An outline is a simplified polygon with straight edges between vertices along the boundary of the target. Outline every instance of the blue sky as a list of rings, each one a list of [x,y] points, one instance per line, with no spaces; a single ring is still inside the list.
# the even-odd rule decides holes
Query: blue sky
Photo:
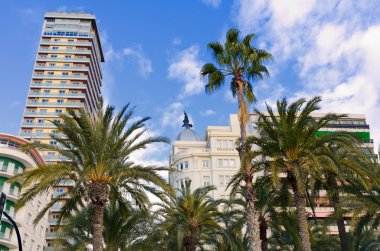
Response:
[[[365,113],[371,126],[372,137],[379,143],[380,129],[380,2],[376,0],[328,1],[304,0],[204,0],[182,1],[175,0],[157,1],[53,1],[5,1],[0,1],[2,32],[2,38],[0,42],[0,77],[1,96],[0,103],[0,132],[18,134],[32,72],[45,11],[91,11],[96,15],[106,60],[102,67],[104,76],[103,93],[107,102],[120,107],[129,102],[136,107],[136,116],[151,116],[152,120],[148,123],[150,135],[162,135],[174,139],[181,129],[182,111],[187,110],[196,129],[203,138],[207,125],[228,125],[228,114],[237,112],[237,105],[228,92],[228,88],[224,88],[214,95],[208,97],[204,92],[204,85],[199,76],[200,67],[211,60],[207,50],[207,42],[223,40],[226,30],[231,27],[239,28],[244,34],[254,32],[259,36],[254,45],[272,52],[275,60],[270,64],[271,78],[253,84],[258,101],[255,107],[262,108],[265,102],[272,104],[278,99],[285,96],[292,100],[299,97],[311,97],[315,95],[323,95],[323,111],[354,113]],[[148,163],[167,163],[170,146],[157,146],[148,149],[148,154],[140,154],[134,159]]]

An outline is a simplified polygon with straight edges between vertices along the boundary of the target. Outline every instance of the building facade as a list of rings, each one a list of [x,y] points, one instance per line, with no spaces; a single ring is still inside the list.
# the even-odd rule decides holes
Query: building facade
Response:
[[[172,152],[170,158],[170,167],[175,170],[169,174],[169,181],[172,187],[179,188],[182,181],[189,179],[192,181],[191,185],[192,190],[205,185],[214,185],[217,189],[210,195],[215,199],[220,199],[229,198],[229,190],[225,189],[232,176],[239,172],[240,164],[239,155],[235,148],[235,142],[240,136],[240,129],[238,119],[236,114],[231,114],[228,126],[207,126],[205,139],[201,140],[198,134],[190,128],[186,127],[178,136],[172,147]],[[365,115],[361,114],[350,114],[346,117],[335,121],[320,129],[317,135],[329,133],[336,131],[342,131],[351,132],[363,141],[362,147],[365,152],[374,153],[374,148],[373,139],[371,139],[370,126],[367,124]],[[320,191],[319,205],[315,210],[315,216],[319,219],[324,219],[332,213],[333,209],[328,203],[325,191]],[[259,136],[263,133],[259,131],[254,127],[259,118],[257,114],[251,114],[251,120],[247,129],[247,134]],[[321,113],[313,113],[312,116],[317,120],[327,114]],[[335,225],[330,227],[331,233],[336,234],[339,232]],[[308,211],[311,216],[312,211],[308,207]]]
[[[48,227],[48,215],[44,216],[38,224],[34,225],[33,220],[41,210],[49,202],[50,198],[49,194],[35,197],[33,201],[16,211],[14,205],[18,200],[23,189],[18,183],[7,183],[8,179],[16,174],[21,173],[28,169],[35,168],[39,165],[43,165],[44,161],[40,155],[36,150],[32,150],[28,151],[20,150],[20,146],[28,143],[28,141],[19,137],[5,134],[0,134],[0,190],[7,195],[5,210],[15,221],[18,224],[22,240],[23,249],[33,251],[42,251],[47,245],[45,237]],[[5,216],[3,216],[0,231],[0,251],[18,250],[17,237],[12,225]]]

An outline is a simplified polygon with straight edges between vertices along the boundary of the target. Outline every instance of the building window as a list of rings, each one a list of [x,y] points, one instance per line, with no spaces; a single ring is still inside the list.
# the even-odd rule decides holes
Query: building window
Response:
[[[235,159],[218,159],[218,167],[235,167],[236,163],[235,165]]]
[[[42,103],[48,103],[49,101],[49,99],[42,99]]]
[[[40,109],[40,113],[47,113],[47,109]]]
[[[60,95],[61,94],[64,94],[65,92],[65,90],[59,90]]]
[[[26,246],[27,246],[28,234],[25,233],[23,239],[23,245]]]
[[[63,76],[67,76],[70,75],[66,72],[63,72],[62,74]]]
[[[50,141],[50,145],[57,145],[57,142],[55,141]]]
[[[60,109],[56,109],[55,112],[58,113],[62,113],[62,110]]]
[[[64,103],[64,100],[59,99],[58,101],[57,99],[57,103]]]
[[[219,185],[223,186],[224,184],[224,176],[223,175],[219,175]]]
[[[40,119],[38,121],[39,125],[40,124],[44,123],[44,120]]]
[[[208,168],[209,167],[210,161],[208,160],[202,160],[202,165],[204,168]]]
[[[210,185],[210,176],[203,176],[203,185],[206,186]]]
[[[48,90],[44,90],[44,93],[50,93],[52,91]]]
[[[70,59],[71,57],[71,55],[65,55],[66,60],[67,59]]]
[[[57,58],[57,55],[52,55],[49,57],[53,58]]]
[[[27,213],[26,217],[26,221],[29,226],[32,224],[32,215],[29,213]]]
[[[184,168],[187,169],[188,169],[189,166],[188,161],[185,161],[184,164]]]

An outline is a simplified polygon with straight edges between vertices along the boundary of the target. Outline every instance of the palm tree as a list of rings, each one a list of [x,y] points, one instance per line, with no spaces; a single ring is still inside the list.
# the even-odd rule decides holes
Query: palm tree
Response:
[[[169,142],[165,137],[145,137],[145,123],[150,117],[145,117],[134,122],[130,120],[133,115],[133,109],[128,109],[129,105],[125,106],[116,114],[114,106],[108,106],[104,108],[101,101],[97,114],[90,114],[81,109],[78,113],[73,111],[60,115],[63,123],[53,122],[57,129],[64,137],[54,134],[50,135],[52,139],[58,142],[57,146],[38,143],[32,143],[28,147],[36,147],[44,150],[55,151],[66,157],[67,161],[58,163],[48,164],[15,176],[12,180],[20,182],[23,186],[30,187],[18,202],[17,207],[21,207],[38,195],[43,193],[67,180],[73,181],[73,187],[55,198],[40,212],[34,222],[38,222],[53,205],[64,198],[69,197],[66,204],[62,207],[61,219],[68,216],[74,211],[90,203],[92,207],[92,214],[91,218],[93,228],[92,239],[94,251],[103,250],[103,218],[104,208],[110,197],[117,199],[129,194],[135,199],[137,204],[144,205],[148,200],[146,191],[162,197],[162,193],[158,187],[170,192],[171,188],[167,183],[156,171],[168,170],[164,167],[144,166],[136,164],[129,160],[131,154],[146,147],[150,144],[158,142]]]
[[[341,146],[335,142],[326,145],[324,149],[323,153],[329,155],[329,158],[325,158],[325,162],[321,162],[321,168],[316,168],[317,172],[313,176],[321,183],[321,187],[325,190],[330,203],[334,210],[334,214],[332,216],[335,220],[338,228],[341,250],[344,251],[351,250],[345,226],[345,214],[341,204],[341,194],[352,191],[358,184],[366,190],[369,190],[370,182],[370,175],[368,167],[371,165],[371,161],[363,150],[359,146],[359,142],[353,138],[352,144]],[[322,172],[318,172],[318,170],[322,170]]]
[[[224,251],[245,250],[249,249],[248,245],[249,241],[247,234],[244,230],[246,226],[245,215],[245,207],[246,201],[242,198],[232,198],[228,199],[221,199],[216,201],[217,204],[220,211],[220,214],[218,218],[218,221],[223,228],[217,235],[209,235],[210,240],[209,241],[210,245],[215,247],[216,250]]]
[[[284,211],[279,214],[275,225],[271,224],[271,228],[272,234],[269,239],[270,247],[270,251],[284,250],[293,251],[299,251],[303,250],[301,241],[299,233],[297,229],[296,220],[296,216],[294,212],[289,211],[287,212]],[[339,247],[339,241],[337,237],[329,234],[329,230],[327,226],[323,225],[321,226],[313,224],[309,228],[311,244],[313,251],[336,251]]]
[[[131,207],[127,208],[126,207],[120,208],[119,203],[112,202],[107,204],[104,211],[104,225],[103,234],[106,250],[115,251],[138,250],[136,246],[135,246],[139,239],[144,239],[146,234],[150,229],[151,218],[147,210],[142,210]],[[75,250],[87,250],[86,248],[91,242],[92,225],[91,223],[92,207],[90,204],[89,207],[85,208],[75,215],[66,219],[60,237],[61,246],[60,250],[64,251]],[[126,205],[131,203],[126,202]]]
[[[244,178],[245,185],[246,189],[245,198],[247,202],[246,212],[247,228],[250,238],[250,250],[260,250],[260,241],[258,227],[258,215],[254,208],[254,195],[252,178],[253,174],[250,163],[245,161],[245,157],[249,149],[247,148],[246,143],[247,134],[246,129],[250,116],[248,105],[254,103],[255,97],[252,88],[252,81],[259,80],[270,74],[264,64],[264,63],[272,58],[271,54],[264,50],[255,48],[250,44],[256,36],[254,33],[246,35],[242,40],[239,37],[239,31],[235,29],[229,29],[226,35],[226,41],[223,45],[218,42],[209,43],[208,46],[217,65],[208,63],[203,66],[200,74],[208,79],[205,88],[206,93],[211,94],[215,91],[223,86],[227,77],[231,77],[230,87],[233,97],[237,96],[238,102],[238,117],[240,125],[240,131],[241,137],[238,149],[241,162],[241,174]]]
[[[221,227],[217,221],[217,218],[220,214],[214,201],[208,194],[215,189],[213,186],[208,186],[197,188],[192,192],[190,187],[191,185],[191,180],[187,180],[183,183],[181,183],[181,189],[178,189],[179,196],[171,196],[167,202],[159,204],[160,208],[157,212],[157,215],[162,216],[161,223],[161,229],[169,234],[173,234],[172,238],[176,238],[179,240],[177,249],[181,249],[182,247],[187,251],[195,251],[197,246],[201,246],[202,242],[210,235],[215,234],[221,230]]]
[[[255,150],[251,151],[248,157],[252,161],[255,168],[261,166],[266,171],[270,173],[274,184],[278,185],[280,181],[279,173],[284,173],[287,181],[291,188],[294,196],[294,205],[296,209],[297,223],[301,239],[302,247],[304,251],[311,251],[311,244],[308,229],[308,215],[306,210],[309,182],[309,175],[322,166],[319,164],[330,157],[323,153],[322,149],[328,144],[332,143],[347,144],[351,144],[353,137],[351,134],[344,132],[338,132],[330,134],[324,134],[317,137],[317,132],[329,123],[344,116],[342,115],[328,114],[322,117],[317,122],[311,115],[311,113],[320,109],[318,104],[321,100],[318,96],[306,102],[304,99],[300,99],[289,105],[286,99],[277,102],[277,109],[278,113],[274,113],[271,107],[267,106],[267,113],[265,114],[256,110],[259,117],[257,124],[258,130],[261,131],[262,136],[252,136],[247,141],[250,145],[255,145]]]

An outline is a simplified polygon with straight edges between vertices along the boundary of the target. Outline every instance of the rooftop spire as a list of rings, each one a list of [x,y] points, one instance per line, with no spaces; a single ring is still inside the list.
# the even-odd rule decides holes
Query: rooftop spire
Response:
[[[184,128],[189,129],[192,127],[193,127],[193,125],[189,123],[189,121],[187,113],[184,111],[184,118],[182,127],[186,127]]]

